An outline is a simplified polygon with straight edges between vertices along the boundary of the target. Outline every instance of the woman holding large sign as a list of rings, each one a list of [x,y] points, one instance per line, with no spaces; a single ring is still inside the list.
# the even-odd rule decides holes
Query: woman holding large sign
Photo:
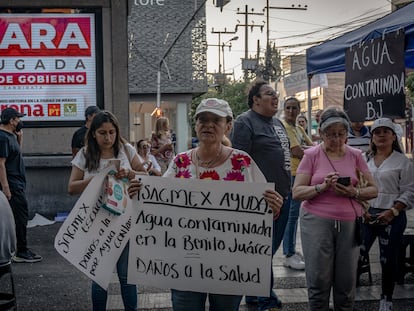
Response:
[[[70,194],[76,194],[80,193],[84,190],[95,175],[99,174],[102,170],[110,165],[112,160],[120,160],[120,168],[114,176],[118,179],[129,178],[129,183],[128,192],[131,197],[141,189],[141,183],[134,178],[137,171],[146,172],[139,160],[135,149],[132,145],[125,143],[120,134],[119,125],[115,116],[111,113],[107,111],[102,111],[95,116],[87,133],[86,137],[85,146],[80,150],[72,161],[72,170],[69,182],[68,189]],[[121,293],[125,310],[137,310],[137,292],[136,285],[127,284],[128,253],[129,245],[127,244],[120,257],[117,263],[117,270],[119,279],[121,286]],[[107,291],[94,282],[92,282],[92,294],[93,310],[106,310]]]
[[[266,182],[265,178],[251,157],[246,153],[222,144],[222,139],[230,130],[232,126],[233,114],[229,105],[226,101],[215,98],[203,99],[196,110],[195,117],[196,121],[195,130],[200,143],[198,147],[179,154],[174,159],[163,176],[167,177],[234,181],[247,182]],[[207,296],[209,300],[210,310],[223,311],[221,310],[238,311],[242,295],[223,295],[172,289],[172,302],[174,311],[204,311]],[[264,198],[276,217],[278,216],[283,202],[282,196],[275,191],[268,189],[264,194]]]

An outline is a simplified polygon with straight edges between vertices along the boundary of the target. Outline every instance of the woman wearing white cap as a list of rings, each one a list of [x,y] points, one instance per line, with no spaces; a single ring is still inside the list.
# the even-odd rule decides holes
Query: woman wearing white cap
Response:
[[[303,201],[300,213],[300,221],[302,245],[306,266],[306,280],[308,289],[309,307],[310,311],[328,311],[331,288],[333,289],[334,310],[349,311],[353,310],[356,280],[356,273],[359,249],[359,241],[355,240],[356,224],[355,219],[362,215],[362,208],[357,199],[367,200],[376,197],[377,191],[374,181],[360,150],[351,147],[346,145],[347,135],[350,126],[348,117],[344,111],[333,108],[328,108],[321,114],[319,128],[322,143],[312,148],[306,149],[303,157],[297,169],[295,181],[293,188],[293,199]],[[358,180],[357,169],[362,172],[368,182],[367,187],[361,189],[357,187]]]
[[[407,222],[405,210],[414,200],[414,171],[412,163],[402,152],[393,123],[389,118],[382,118],[375,121],[371,128],[371,151],[367,153],[368,166],[378,186],[378,197],[370,201],[370,208],[366,217],[367,222],[364,226],[364,237],[359,265],[365,261],[377,236],[380,252],[380,260],[382,271],[382,291],[379,310],[384,311],[392,310],[392,299],[397,273],[397,256],[399,248]]]
[[[195,117],[196,121],[195,131],[199,140],[199,146],[195,148],[179,154],[174,159],[163,176],[166,177],[236,181],[247,182],[266,182],[265,178],[251,157],[246,153],[222,144],[222,139],[231,130],[233,117],[232,110],[226,101],[215,98],[209,98],[201,101],[196,110]],[[242,296],[213,294],[202,292],[184,291],[172,289],[173,310],[204,311],[207,296],[209,300],[210,310],[223,311],[221,310],[235,311],[239,310],[239,306]],[[269,189],[264,193],[264,197],[275,215],[279,214],[283,201],[282,197],[275,191]]]

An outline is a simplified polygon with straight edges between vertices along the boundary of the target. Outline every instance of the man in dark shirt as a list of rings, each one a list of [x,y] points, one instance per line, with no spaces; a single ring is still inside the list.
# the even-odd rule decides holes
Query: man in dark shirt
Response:
[[[281,243],[283,237],[289,214],[290,203],[287,199],[288,195],[291,190],[290,153],[290,148],[288,136],[282,122],[275,117],[278,110],[278,95],[272,87],[265,81],[259,80],[254,83],[250,89],[248,97],[248,104],[250,109],[239,116],[234,123],[233,129],[230,136],[233,147],[247,152],[251,156],[265,176],[267,181],[275,183],[275,190],[283,196],[285,200],[278,218],[274,219],[272,245],[272,256],[276,252]],[[272,289],[269,297],[246,297],[246,302],[249,303],[257,302],[259,311],[274,308],[280,308],[282,304]],[[271,271],[271,285],[273,288],[273,274]]]
[[[25,174],[25,168],[20,146],[22,137],[22,130],[23,122],[19,119],[25,115],[12,108],[6,108],[1,113],[0,138],[0,179],[1,189],[9,202],[14,216],[17,242],[17,251],[13,259],[14,262],[23,262],[34,263],[42,260],[42,257],[32,252],[27,246],[27,239],[28,205],[25,194],[26,181]]]
[[[96,106],[89,106],[85,111],[85,123],[82,127],[75,131],[73,135],[71,144],[72,152],[72,156],[74,157],[77,153],[84,145],[84,139],[86,135],[86,133],[94,117],[101,110]]]

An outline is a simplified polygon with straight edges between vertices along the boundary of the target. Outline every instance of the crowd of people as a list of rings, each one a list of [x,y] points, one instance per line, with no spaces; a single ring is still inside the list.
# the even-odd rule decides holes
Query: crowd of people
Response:
[[[151,137],[141,139],[133,146],[121,137],[118,120],[112,113],[93,106],[85,109],[85,125],[74,133],[72,141],[72,169],[68,185],[69,194],[81,194],[93,178],[115,159],[119,160],[120,166],[115,177],[129,179],[128,193],[132,196],[139,192],[143,185],[136,177],[143,174],[173,178],[207,179],[228,180],[235,170],[234,161],[238,158],[239,182],[274,182],[274,188],[266,190],[263,196],[273,214],[272,257],[283,242],[284,266],[288,269],[305,270],[310,310],[328,310],[332,291],[334,310],[353,310],[358,265],[366,264],[374,241],[378,237],[382,278],[379,311],[392,310],[392,299],[397,273],[397,254],[407,222],[406,211],[414,200],[414,165],[401,150],[399,129],[390,118],[376,119],[370,128],[362,122],[352,122],[343,110],[331,107],[316,112],[317,132],[308,133],[307,118],[301,114],[300,101],[294,97],[285,98],[283,105],[283,115],[280,119],[276,116],[279,109],[279,94],[267,81],[255,80],[248,92],[248,109],[235,119],[230,105],[223,99],[214,98],[202,99],[195,112],[195,132],[199,143],[187,151],[176,153],[168,119],[162,116],[156,120],[154,132]],[[0,221],[1,227],[0,264],[9,261],[34,263],[43,259],[28,248],[26,238],[28,206],[25,196],[26,179],[20,145],[22,140],[22,114],[10,107],[1,113],[0,138],[0,157]],[[207,299],[211,310],[238,310],[242,295],[227,295],[171,289],[173,310],[204,310]],[[127,244],[116,264],[125,310],[137,310],[137,287],[127,282],[129,244]],[[271,281],[269,294],[265,297],[245,296],[246,304],[256,304],[259,311],[283,307],[275,291],[272,264],[268,271]],[[107,291],[93,281],[92,286],[93,310],[106,310]],[[298,224],[300,226],[302,251],[296,247]],[[183,167],[182,158],[188,159]]]

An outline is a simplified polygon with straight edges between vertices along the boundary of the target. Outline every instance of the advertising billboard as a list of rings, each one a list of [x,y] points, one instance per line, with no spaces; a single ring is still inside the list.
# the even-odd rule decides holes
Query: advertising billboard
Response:
[[[97,104],[96,62],[95,35],[95,14],[54,14],[0,14],[0,111],[10,106],[27,115],[23,121],[79,121],[84,120],[84,110],[89,106]]]

